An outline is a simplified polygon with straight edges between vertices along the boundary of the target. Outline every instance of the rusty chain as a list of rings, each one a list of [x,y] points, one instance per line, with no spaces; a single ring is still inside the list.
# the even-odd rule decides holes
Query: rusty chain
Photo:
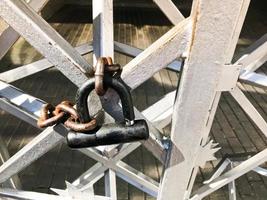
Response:
[[[94,68],[95,74],[95,89],[96,93],[100,96],[103,96],[106,92],[106,87],[105,89],[103,82],[104,76],[107,72],[109,75],[113,75],[117,73],[120,73],[121,71],[122,70],[120,65],[118,64],[113,64],[112,58],[108,57],[102,57],[98,58],[97,62]]]
[[[63,101],[55,107],[50,104],[45,104],[40,111],[40,117],[37,122],[38,127],[45,128],[56,124],[63,123],[68,128],[74,131],[79,132],[84,132],[92,130],[96,128],[98,122],[94,118],[90,121],[85,123],[81,123],[77,111],[73,106],[75,106],[69,101]],[[103,96],[106,92],[107,88],[103,84],[104,77],[106,73],[112,76],[116,74],[121,73],[122,69],[119,64],[114,64],[110,57],[100,57],[97,61],[95,68],[94,66],[95,76],[95,91],[99,96]]]

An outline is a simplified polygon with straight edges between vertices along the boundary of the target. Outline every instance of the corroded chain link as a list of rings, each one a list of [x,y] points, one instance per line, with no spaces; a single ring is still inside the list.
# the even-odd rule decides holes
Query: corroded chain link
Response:
[[[67,101],[63,101],[55,107],[54,107],[50,104],[45,104],[41,110],[41,117],[39,118],[37,123],[40,128],[44,128],[50,126],[60,123],[64,123],[64,125],[74,131],[79,132],[83,132],[92,130],[96,127],[97,123],[95,119],[93,119],[89,122],[85,123],[80,123],[80,122],[77,111],[73,108],[73,104],[71,102]]]
[[[122,69],[120,65],[118,64],[113,64],[112,58],[108,57],[102,57],[98,58],[97,62],[94,68],[95,74],[95,89],[96,93],[100,96],[102,96],[106,93],[106,89],[103,82],[104,76],[107,72],[109,75],[113,75],[117,73],[120,73]]]
[[[92,130],[96,128],[98,122],[94,118],[90,121],[85,123],[81,123],[77,111],[73,106],[75,106],[69,101],[63,101],[55,107],[50,104],[45,104],[42,108],[40,112],[40,117],[37,122],[38,127],[44,128],[60,123],[64,123],[65,126],[74,131],[79,132],[84,132]],[[106,92],[107,88],[105,88],[103,80],[104,79],[105,72],[112,76],[118,73],[121,73],[122,67],[118,64],[113,64],[111,57],[100,57],[97,61],[95,68],[94,66],[95,74],[95,91],[99,96],[103,96]]]

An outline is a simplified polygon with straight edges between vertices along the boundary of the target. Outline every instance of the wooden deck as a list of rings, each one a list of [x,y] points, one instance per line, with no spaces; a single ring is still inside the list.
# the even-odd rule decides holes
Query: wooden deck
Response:
[[[223,93],[212,128],[211,137],[223,147],[218,153],[218,161],[208,163],[205,168],[200,171],[197,180],[198,184],[210,177],[216,165],[225,154],[232,154],[248,152],[256,152],[266,148],[267,140],[228,93]],[[71,182],[96,162],[76,151],[70,150],[64,143],[46,154],[19,174],[22,182],[23,189],[51,193],[49,187],[60,188],[65,188],[65,180]],[[171,25],[160,11],[146,9],[142,10],[115,8],[115,40],[124,43],[141,48],[145,48],[163,34],[170,29]],[[75,95],[76,87],[54,68],[13,83],[19,88],[33,95],[53,104],[57,104],[63,99],[73,100]],[[74,46],[87,42],[92,40],[92,23],[90,7],[77,7],[65,7],[49,21],[60,34]],[[164,69],[156,74],[133,92],[135,106],[142,110],[159,100],[163,95],[175,89],[180,74]],[[0,132],[12,156],[36,135],[41,132],[1,110]],[[254,41],[267,32],[267,24],[266,11],[263,7],[252,5],[240,38],[236,55]],[[238,199],[247,200],[267,200],[267,178],[251,172],[237,179]],[[1,62],[1,72],[38,60],[42,56],[21,37]],[[140,147],[123,160],[127,163],[158,181],[162,170],[161,164],[144,148]],[[243,84],[243,88],[247,96],[267,121],[267,95],[266,90]],[[117,178],[119,200],[140,200],[155,199]],[[205,199],[218,200],[227,199],[227,186]],[[125,65],[132,58],[115,53],[115,62]],[[103,180],[96,184],[95,189],[97,194],[103,194]],[[267,64],[257,72],[267,74]],[[92,55],[87,55],[86,57],[91,64]],[[163,134],[169,134],[168,126]]]

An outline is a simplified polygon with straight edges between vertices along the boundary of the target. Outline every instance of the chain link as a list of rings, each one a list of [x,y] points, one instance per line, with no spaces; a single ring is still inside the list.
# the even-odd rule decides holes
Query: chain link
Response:
[[[104,75],[107,73],[112,76],[116,74],[121,72],[122,69],[120,65],[118,64],[113,64],[112,58],[110,57],[102,57],[98,58],[97,62],[94,68],[95,74],[95,89],[96,93],[100,96],[103,96],[106,92],[107,88],[105,88],[104,83]]]

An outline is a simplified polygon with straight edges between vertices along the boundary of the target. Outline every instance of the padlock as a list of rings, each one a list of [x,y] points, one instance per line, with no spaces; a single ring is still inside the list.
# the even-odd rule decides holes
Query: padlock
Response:
[[[107,145],[123,143],[133,142],[141,140],[146,140],[149,136],[149,130],[146,121],[142,119],[136,120],[135,119],[134,111],[132,101],[131,95],[127,85],[123,81],[120,77],[116,77],[106,76],[104,79],[104,85],[113,89],[117,92],[121,100],[122,110],[123,110],[124,122],[99,125],[93,130],[84,133],[78,132],[74,132],[70,131],[67,136],[67,141],[68,145],[72,148],[81,148],[92,147],[102,145]],[[80,121],[83,123],[87,122],[91,120],[91,118],[87,104],[88,97],[95,87],[95,80],[93,77],[80,87],[77,93],[76,98],[76,103],[77,109],[79,116]]]

